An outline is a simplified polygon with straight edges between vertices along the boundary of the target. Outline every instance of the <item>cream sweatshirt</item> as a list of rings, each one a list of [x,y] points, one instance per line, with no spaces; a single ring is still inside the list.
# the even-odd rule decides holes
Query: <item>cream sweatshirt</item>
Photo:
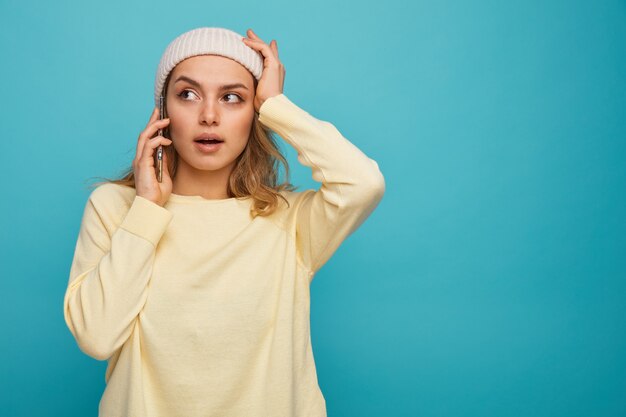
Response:
[[[297,150],[299,162],[311,168],[313,179],[322,184],[318,190],[284,191],[289,207],[279,198],[280,207],[272,216],[250,219],[251,198],[211,200],[202,197],[172,194],[163,207],[137,195],[134,188],[108,183],[94,188],[85,206],[64,300],[64,318],[81,351],[97,360],[108,360],[105,389],[99,404],[99,417],[317,417],[326,416],[326,403],[318,384],[310,336],[310,284],[316,272],[325,264],[341,243],[363,223],[383,198],[386,184],[377,164],[345,138],[332,124],[315,118],[281,94],[267,99],[260,108],[259,120]]]

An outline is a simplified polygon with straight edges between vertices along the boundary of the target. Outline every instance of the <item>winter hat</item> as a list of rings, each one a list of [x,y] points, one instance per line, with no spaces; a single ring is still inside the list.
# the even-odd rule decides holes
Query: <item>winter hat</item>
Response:
[[[162,56],[156,72],[154,93],[155,105],[159,107],[159,98],[168,75],[178,63],[192,56],[210,54],[219,55],[230,58],[238,62],[248,69],[257,80],[261,78],[263,67],[263,58],[260,53],[245,44],[242,40],[243,36],[231,30],[217,27],[202,27],[191,30],[180,35],[169,44]]]

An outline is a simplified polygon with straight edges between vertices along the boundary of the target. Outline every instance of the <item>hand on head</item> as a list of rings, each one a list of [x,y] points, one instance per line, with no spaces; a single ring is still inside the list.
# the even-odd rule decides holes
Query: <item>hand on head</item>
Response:
[[[263,55],[264,61],[264,68],[256,90],[256,95],[254,101],[254,106],[257,113],[265,100],[269,98],[283,93],[284,80],[286,71],[279,57],[276,40],[272,40],[269,45],[266,43],[249,28],[247,32],[248,37],[241,39],[246,45],[258,51]]]

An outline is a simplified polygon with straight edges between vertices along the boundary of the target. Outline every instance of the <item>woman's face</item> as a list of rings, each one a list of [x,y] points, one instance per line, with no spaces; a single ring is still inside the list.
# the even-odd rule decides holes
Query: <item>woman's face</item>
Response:
[[[169,130],[173,145],[180,157],[177,170],[204,171],[218,171],[222,174],[230,175],[238,157],[244,150],[250,135],[255,110],[253,103],[255,93],[253,76],[245,67],[230,58],[214,55],[198,55],[182,61],[173,69],[166,94],[167,115],[170,119]],[[209,152],[200,150],[194,140],[203,133],[217,134],[224,141],[217,150]]]

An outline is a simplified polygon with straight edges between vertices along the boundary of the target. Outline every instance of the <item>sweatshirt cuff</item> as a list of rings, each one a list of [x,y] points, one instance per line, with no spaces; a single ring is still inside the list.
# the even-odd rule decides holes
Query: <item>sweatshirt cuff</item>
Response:
[[[283,93],[266,99],[259,109],[259,122],[282,136],[284,134],[293,130],[292,121],[298,120],[298,117],[310,117],[310,115],[288,99]]]
[[[136,195],[130,208],[120,226],[123,229],[149,241],[156,247],[158,243],[168,226],[173,216],[170,211],[147,199],[140,196]]]

